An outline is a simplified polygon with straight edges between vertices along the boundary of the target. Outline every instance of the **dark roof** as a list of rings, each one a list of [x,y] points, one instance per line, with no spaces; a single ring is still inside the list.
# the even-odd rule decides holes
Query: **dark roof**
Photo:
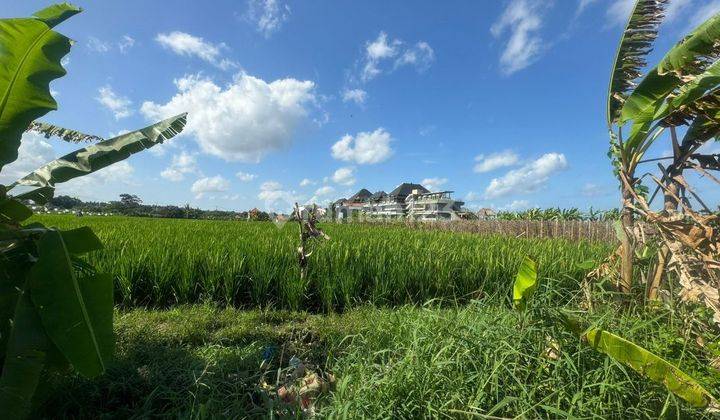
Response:
[[[368,190],[364,188],[363,188],[356,193],[348,199],[348,201],[353,202],[360,202],[365,201],[372,196],[372,193]]]
[[[389,196],[398,197],[404,198],[411,194],[413,190],[418,190],[419,193],[426,193],[431,192],[420,184],[406,183],[402,183],[391,192],[390,191]]]
[[[339,199],[334,202],[333,201],[333,205],[340,205],[347,200],[345,198],[341,198]]]
[[[386,196],[387,194],[383,191],[376,191],[370,198],[370,200],[379,200]]]

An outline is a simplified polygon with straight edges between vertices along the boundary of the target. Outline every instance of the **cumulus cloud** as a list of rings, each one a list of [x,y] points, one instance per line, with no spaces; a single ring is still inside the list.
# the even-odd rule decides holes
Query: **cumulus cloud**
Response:
[[[367,95],[366,91],[362,89],[347,89],[342,92],[342,96],[343,102],[354,102],[359,105],[364,104],[366,99]]]
[[[58,185],[56,189],[56,195],[68,195],[76,197],[86,201],[108,200],[117,199],[117,195],[123,192],[127,192],[127,188],[136,188],[141,185],[134,179],[134,167],[127,161],[121,161],[91,174],[73,179],[65,183]]]
[[[500,38],[504,33],[509,33],[509,37],[506,42],[500,58],[500,65],[502,73],[509,75],[527,67],[538,59],[543,49],[544,41],[538,33],[542,26],[541,9],[542,3],[537,0],[512,0],[508,5],[501,16],[492,26],[490,32],[496,38]]]
[[[332,181],[338,184],[346,186],[350,186],[356,183],[356,179],[354,175],[355,168],[351,167],[342,167],[335,171],[331,177]]]
[[[372,132],[361,132],[353,136],[347,134],[343,137],[331,147],[332,156],[336,159],[361,164],[374,164],[382,162],[388,159],[393,153],[390,143],[392,139],[390,134],[381,127]]]
[[[10,184],[18,179],[23,177],[31,172],[56,158],[56,154],[51,145],[42,135],[35,133],[23,133],[18,153],[18,158],[13,162],[3,167],[0,173],[0,183],[5,185]]]
[[[302,201],[300,196],[299,196],[293,191],[285,190],[280,182],[272,181],[266,181],[260,185],[260,190],[258,196],[259,199],[264,201],[264,208],[271,211],[283,211],[291,208],[295,202]]]
[[[477,173],[483,173],[492,171],[499,168],[515,165],[519,160],[519,156],[510,150],[500,152],[491,154],[487,156],[483,154],[476,156],[475,161],[477,162],[474,166],[473,170]]]
[[[160,176],[170,181],[177,182],[183,180],[186,174],[189,174],[198,172],[196,156],[185,151],[182,151],[181,153],[174,155],[170,166],[161,172]]]
[[[224,89],[209,79],[198,75],[190,75],[174,81],[179,92],[165,104],[157,104],[153,102],[143,102],[141,112],[150,120],[166,118],[184,112],[188,112],[188,123],[183,134],[193,135],[203,152],[230,161],[258,162],[268,153],[290,147],[297,127],[307,116],[309,106],[315,103],[314,86],[313,81],[300,81],[292,78],[276,80],[270,83],[241,72]]]
[[[196,57],[213,65],[221,69],[226,70],[237,66],[237,64],[230,60],[222,57],[222,53],[227,47],[224,43],[214,44],[206,41],[202,38],[180,31],[175,31],[168,33],[159,33],[155,39],[162,47],[171,51],[180,56],[192,57]]]
[[[305,178],[299,183],[300,187],[305,187],[316,184],[316,182],[310,179],[306,178]]]
[[[195,181],[191,187],[191,192],[195,194],[196,199],[202,198],[206,193],[217,192],[226,192],[230,187],[229,181],[220,175],[217,175],[212,177],[204,177]]]
[[[437,191],[441,188],[440,187],[446,184],[448,180],[447,178],[442,178],[435,177],[431,178],[426,178],[421,181],[421,185],[425,186],[427,188],[432,191]]]
[[[103,106],[112,112],[116,120],[122,119],[132,115],[133,111],[131,110],[132,101],[125,97],[116,93],[109,84],[98,89],[98,95],[96,98]]]
[[[291,12],[289,5],[277,0],[248,0],[248,10],[246,14],[246,19],[255,25],[257,31],[267,38],[279,30],[288,19]]]
[[[398,39],[390,39],[385,31],[381,31],[375,40],[366,42],[365,53],[363,58],[359,77],[362,82],[366,82],[380,75],[383,71],[383,63],[394,63],[390,68],[395,69],[402,66],[411,65],[421,72],[427,70],[435,59],[435,53],[431,46],[425,41],[420,41],[409,47],[406,46],[404,42]]]
[[[240,181],[247,182],[251,181],[257,178],[257,175],[240,171],[236,173],[236,176]]]
[[[508,172],[502,177],[493,179],[487,187],[484,194],[486,198],[495,198],[512,194],[527,193],[535,191],[544,186],[548,181],[550,176],[557,172],[567,168],[567,160],[563,154],[555,153],[548,153],[535,160],[517,169],[512,170]]]

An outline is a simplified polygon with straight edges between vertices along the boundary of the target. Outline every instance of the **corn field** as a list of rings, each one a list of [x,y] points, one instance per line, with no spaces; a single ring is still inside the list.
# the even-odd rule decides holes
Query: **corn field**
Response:
[[[166,306],[182,303],[213,302],[236,307],[270,306],[295,309],[322,310],[339,310],[368,302],[380,306],[419,303],[436,298],[463,301],[482,295],[506,295],[524,256],[531,255],[538,260],[542,276],[567,281],[576,281],[586,273],[577,265],[589,259],[600,260],[611,250],[608,244],[536,238],[530,239],[499,235],[482,235],[434,230],[420,230],[399,226],[356,224],[326,224],[322,227],[332,239],[321,244],[311,256],[307,278],[301,280],[296,258],[297,224],[288,222],[281,228],[272,223],[195,220],[176,220],[109,217],[76,217],[43,215],[37,218],[48,224],[68,228],[83,225],[91,225],[106,246],[104,250],[90,254],[89,260],[97,269],[115,275],[116,302],[124,306]]]

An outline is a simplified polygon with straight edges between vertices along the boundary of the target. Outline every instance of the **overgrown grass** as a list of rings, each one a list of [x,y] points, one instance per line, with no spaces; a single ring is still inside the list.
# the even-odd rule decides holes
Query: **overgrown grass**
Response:
[[[166,311],[136,309],[118,313],[115,326],[118,337],[117,359],[102,378],[90,380],[65,375],[53,376],[46,394],[46,401],[38,415],[49,417],[97,418],[103,416],[118,418],[161,416],[172,418],[221,418],[268,417],[279,408],[264,401],[259,386],[259,365],[268,346],[277,346],[271,367],[285,366],[290,354],[314,362],[338,377],[336,389],[318,403],[320,417],[375,418],[469,417],[475,414],[500,417],[545,418],[655,418],[661,414],[674,418],[696,418],[706,415],[677,400],[662,387],[580,343],[577,338],[556,326],[553,319],[542,319],[543,309],[522,315],[502,305],[473,302],[462,307],[449,308],[405,306],[393,310],[363,307],[334,315],[313,315],[304,313],[243,311],[205,306],[181,307]],[[682,338],[683,326],[670,320],[667,311],[628,317],[612,309],[593,314],[594,321],[640,343],[677,364],[697,378],[716,395],[720,394],[718,373],[709,368],[703,349]],[[548,336],[559,342],[560,358],[545,358]]]
[[[368,303],[378,306],[392,306],[438,299],[454,302],[464,302],[479,295],[505,294],[508,280],[513,278],[524,256],[530,255],[539,262],[540,277],[559,279],[581,278],[585,272],[577,265],[588,259],[600,260],[610,252],[611,244],[576,243],[555,239],[527,239],[433,231],[418,231],[402,227],[355,225],[328,225],[325,230],[333,239],[318,247],[312,256],[308,277],[301,282],[296,261],[297,225],[289,223],[279,230],[274,224],[224,221],[149,219],[114,217],[83,217],[42,215],[36,218],[46,224],[67,228],[87,225],[93,227],[104,243],[105,249],[88,257],[98,270],[116,275],[116,302],[124,307],[141,306],[165,307],[176,304],[211,302],[237,307],[269,307],[321,311],[340,310]]]

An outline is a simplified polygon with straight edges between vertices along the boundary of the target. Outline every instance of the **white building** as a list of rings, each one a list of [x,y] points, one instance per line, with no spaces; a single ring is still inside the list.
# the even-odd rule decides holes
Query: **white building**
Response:
[[[375,219],[408,219],[429,221],[438,220],[454,220],[459,218],[458,214],[463,213],[463,202],[452,199],[451,195],[452,191],[431,192],[420,184],[402,183],[388,194],[382,191],[371,194],[368,190],[362,189],[349,199],[341,199],[332,204],[329,213],[336,219],[341,220],[361,216],[359,215]]]

